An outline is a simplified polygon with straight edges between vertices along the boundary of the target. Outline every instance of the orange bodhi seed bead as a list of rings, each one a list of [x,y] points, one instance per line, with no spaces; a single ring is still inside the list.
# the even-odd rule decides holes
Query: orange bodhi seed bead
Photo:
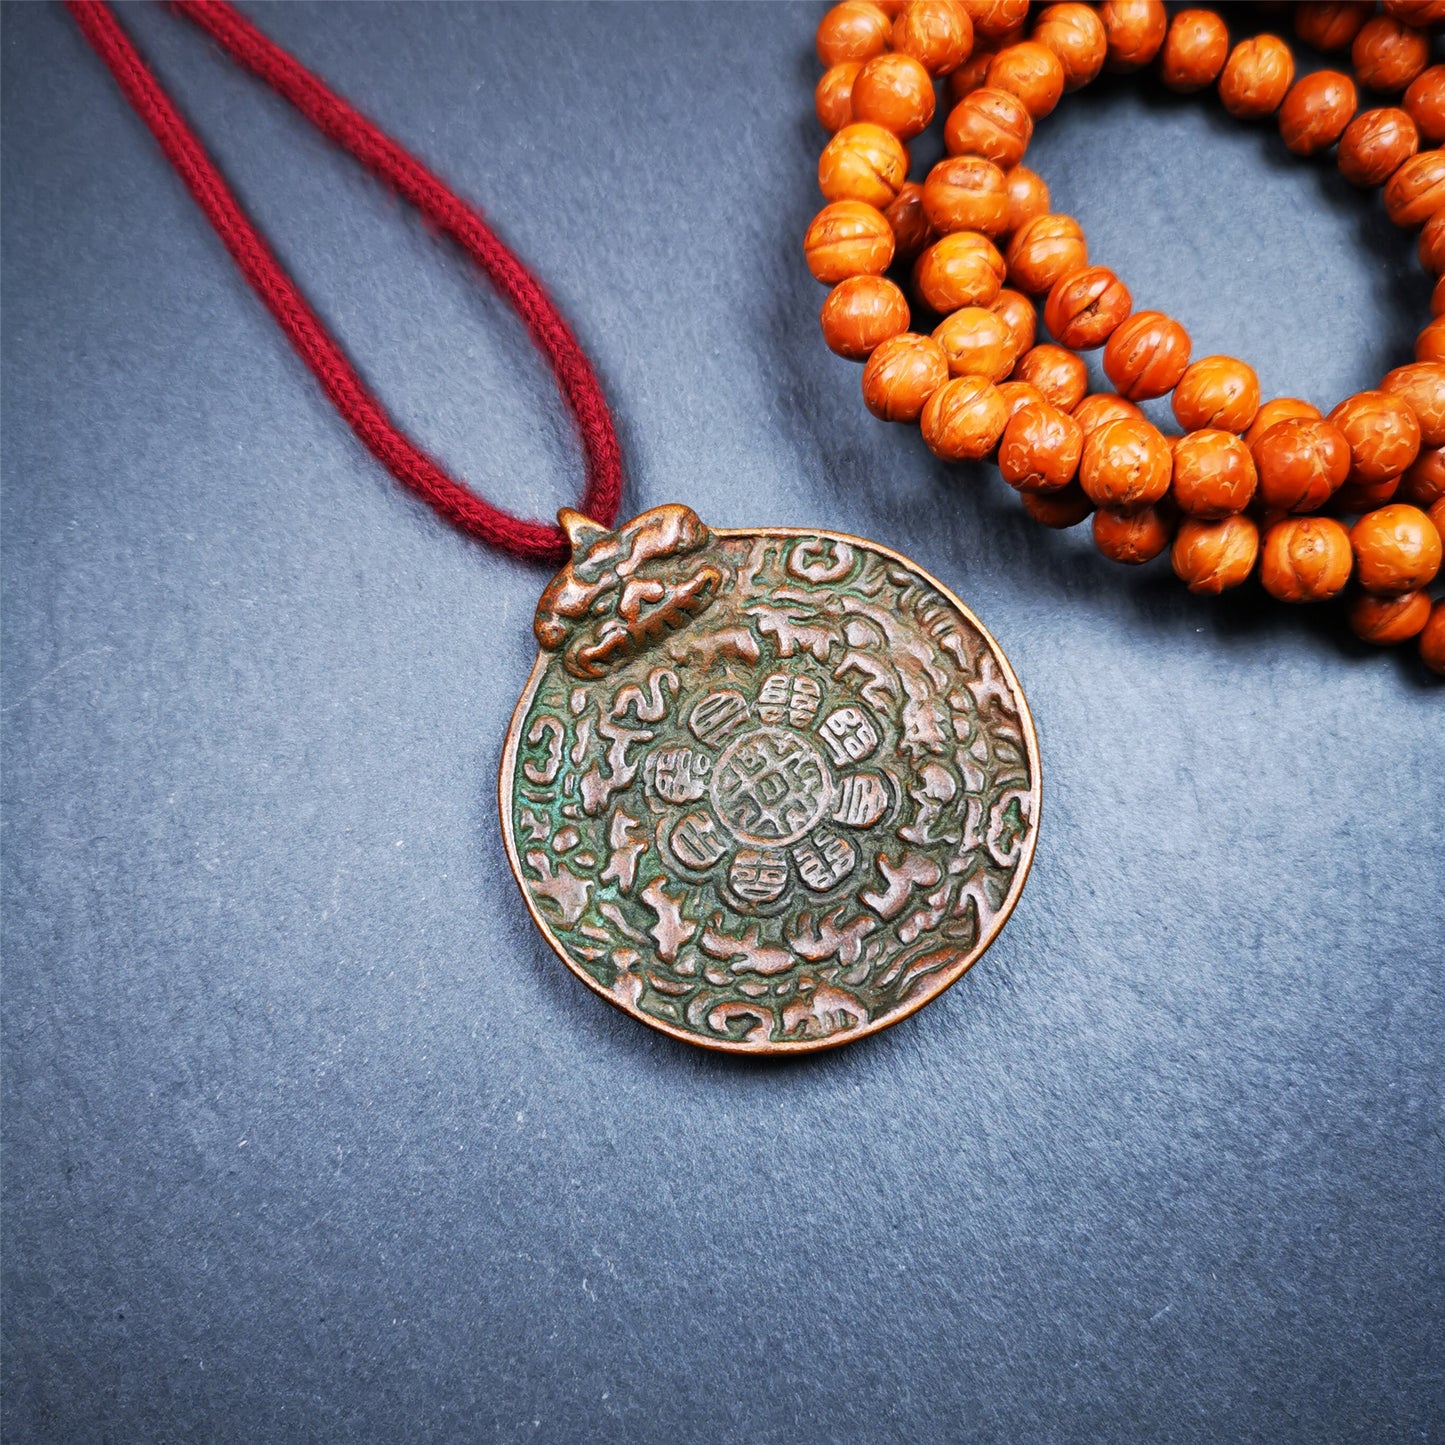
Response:
[[[1163,46],[1169,21],[1164,6],[1159,0],[1105,0],[1098,12],[1105,31],[1108,69],[1117,73],[1133,71],[1149,63]]]
[[[1434,321],[1419,333],[1414,350],[1416,360],[1420,362],[1445,362],[1445,317]]]
[[[1003,258],[988,238],[975,232],[959,231],[940,238],[919,257],[914,270],[914,282],[925,303],[943,316],[963,306],[990,304],[997,296],[1002,284],[1004,269]]]
[[[1015,357],[1022,355],[1033,347],[1037,330],[1037,314],[1033,303],[1026,297],[1013,289],[1003,288],[989,307],[1006,325],[1014,341]]]
[[[986,44],[976,44],[969,58],[956,70],[946,78],[946,91],[950,102],[955,104],[982,86],[988,65],[996,52],[994,48]]]
[[[1427,514],[1439,535],[1445,542],[1445,497],[1437,499],[1427,510]]]
[[[1080,3],[1059,3],[1045,7],[1036,21],[1032,38],[1050,49],[1057,56],[1063,69],[1066,90],[1073,91],[1095,79],[1102,69],[1107,55],[1107,39],[1102,21],[1090,6]]]
[[[1157,311],[1144,311],[1132,315],[1120,323],[1108,339],[1103,356],[1104,371],[1120,395],[1132,400],[1148,399],[1165,395],[1178,383],[1190,361],[1190,341],[1187,333],[1178,322]]]
[[[1403,99],[1403,107],[1414,122],[1420,134],[1429,144],[1439,146],[1445,139],[1445,65],[1434,65],[1421,72],[1409,85]]]
[[[1384,482],[1399,476],[1412,464],[1420,450],[1421,440],[1419,423],[1407,402],[1398,396],[1382,391],[1366,391],[1344,400],[1331,411],[1327,419],[1343,433],[1350,448],[1351,462],[1348,478],[1350,482],[1371,484]]]
[[[1162,434],[1147,420],[1126,418],[1109,421],[1086,434],[1079,470],[1079,481],[1089,498],[1097,505],[1125,509],[1151,505],[1162,499],[1169,489],[1172,465],[1171,449]]]
[[[1418,145],[1418,134],[1414,123],[1404,111],[1389,107],[1363,111],[1346,126],[1340,140],[1336,161],[1342,176],[1353,185],[1365,187],[1383,185],[1398,168],[1415,153]]]
[[[1407,228],[1422,225],[1445,205],[1445,152],[1433,150],[1420,153],[1403,162],[1385,184],[1383,195],[1387,215],[1398,227]]]
[[[1094,514],[1092,527],[1096,548],[1102,555],[1116,562],[1137,565],[1150,561],[1168,548],[1173,534],[1173,518],[1163,507],[1151,507],[1128,511],[1100,507]]]
[[[965,306],[946,318],[932,334],[946,355],[950,372],[956,376],[976,375],[998,382],[1009,375],[1018,354],[1014,338],[1002,318],[992,311],[980,306]]]
[[[980,460],[995,448],[1007,422],[1005,404],[997,389],[983,376],[969,375],[955,378],[934,391],[925,405],[920,420],[921,431],[925,442],[935,454],[945,461]]]
[[[975,29],[978,34],[996,42],[1003,40],[1024,25],[1028,10],[1028,0],[960,0],[969,13]]]
[[[884,52],[890,40],[892,24],[888,16],[880,7],[865,0],[843,0],[824,15],[816,31],[816,47],[819,60],[828,67],[847,62],[862,62]]]
[[[1323,418],[1323,413],[1310,403],[1300,398],[1274,398],[1260,406],[1253,421],[1244,434],[1245,445],[1252,445],[1256,438],[1277,422],[1292,417],[1298,417],[1318,420]]]
[[[1433,277],[1445,272],[1445,210],[1439,210],[1421,227],[1419,248],[1420,263]],[[1437,284],[1431,299],[1431,310],[1437,317],[1445,308],[1439,301],[1441,290]]]
[[[1361,585],[1370,592],[1393,595],[1429,586],[1439,572],[1442,556],[1441,537],[1425,511],[1406,504],[1390,504],[1360,517],[1350,530],[1349,537],[1355,555],[1357,576]]]
[[[1111,393],[1098,393],[1085,396],[1073,409],[1072,414],[1080,424],[1086,436],[1109,422],[1120,419],[1147,420],[1137,406]]]
[[[1052,112],[1063,93],[1065,77],[1061,62],[1052,50],[1036,41],[1030,40],[1011,45],[999,51],[990,63],[986,75],[987,86],[1013,93],[1022,101],[1033,118],[1040,118]]]
[[[855,120],[880,125],[906,141],[922,133],[932,121],[936,104],[933,83],[926,69],[914,57],[894,52],[877,56],[865,63],[854,80],[851,91],[851,105]]]
[[[901,290],[892,282],[880,276],[861,275],[845,279],[833,289],[823,304],[821,322],[826,345],[837,354],[849,360],[863,361],[883,341],[906,330],[909,322],[909,308]]]
[[[817,118],[826,130],[833,134],[854,119],[851,104],[851,92],[853,81],[861,67],[860,62],[845,62],[829,68],[818,81],[814,95]]]
[[[1267,591],[1278,600],[1293,603],[1322,601],[1337,595],[1348,583],[1353,560],[1348,534],[1339,522],[1326,517],[1288,517],[1273,524],[1265,534],[1261,570],[1261,581]]]
[[[924,183],[923,204],[931,225],[940,232],[970,230],[993,236],[1001,234],[1007,223],[1007,195],[1003,171],[989,160],[975,156],[947,157],[933,167]]]
[[[1407,402],[1419,422],[1423,446],[1432,447],[1445,446],[1445,363],[1416,363],[1394,369],[1381,380],[1380,390],[1399,396]]]
[[[1381,7],[1385,14],[1404,23],[1420,29],[1445,22],[1445,0],[1382,0]]]
[[[1357,103],[1357,92],[1350,77],[1339,72],[1324,70],[1303,77],[1290,88],[1280,109],[1278,119],[1281,135],[1287,148],[1294,154],[1308,156],[1321,152],[1337,142],[1354,115]]]
[[[1401,480],[1397,477],[1375,483],[1353,482],[1347,480],[1334,494],[1330,501],[1330,511],[1337,515],[1360,514],[1377,509],[1394,499]]]
[[[973,43],[973,26],[968,14],[955,0],[912,0],[898,15],[893,24],[892,41],[894,49],[915,59],[933,76],[947,75],[957,69],[970,55]]]
[[[829,203],[810,223],[804,239],[804,254],[807,265],[817,280],[832,285],[851,276],[866,274],[881,275],[892,262],[895,248],[893,233],[883,214],[870,204],[853,201]]]
[[[1209,356],[1194,362],[1187,368],[1174,390],[1171,405],[1176,418],[1185,431],[1211,427],[1242,433],[1250,426],[1259,408],[1260,398],[1258,380],[1252,368],[1241,360],[1222,356]]]
[[[1173,495],[1180,508],[1192,516],[1207,519],[1218,519],[1242,511],[1253,498],[1257,483],[1255,462],[1246,444],[1233,433],[1214,428],[1189,433],[1176,441],[1173,450]]]
[[[1076,525],[1085,520],[1094,510],[1094,505],[1076,481],[1053,493],[1023,492],[1021,498],[1025,510],[1034,521],[1054,529],[1062,530]]]
[[[1329,422],[1291,417],[1274,425],[1257,438],[1250,449],[1257,469],[1260,499],[1267,508],[1308,513],[1321,507],[1344,481],[1350,466],[1350,448],[1343,434]]]
[[[1428,621],[1419,635],[1418,645],[1421,659],[1429,669],[1438,674],[1445,675],[1445,598],[1433,604]]]
[[[1414,464],[1402,476],[1398,496],[1400,500],[1428,509],[1445,497],[1445,447],[1422,449]]]
[[[945,121],[944,135],[946,149],[951,155],[979,155],[1006,170],[1017,166],[1024,156],[1033,132],[1033,120],[1023,102],[1011,92],[986,86],[973,91],[956,105]]]
[[[1080,268],[1060,278],[1050,290],[1045,305],[1045,320],[1051,334],[1062,344],[1074,350],[1092,349],[1102,345],[1131,312],[1132,300],[1129,291],[1110,269],[1100,266]]]
[[[1005,178],[1008,203],[1007,230],[1012,234],[1027,222],[1050,212],[1051,199],[1047,185],[1040,176],[1028,168],[1020,165],[1006,172]]]
[[[1359,83],[1372,91],[1395,92],[1405,89],[1426,66],[1429,60],[1429,42],[1424,33],[1387,16],[1377,16],[1367,21],[1356,36],[1351,49],[1351,58]]]
[[[1043,404],[1046,399],[1036,386],[1030,383],[1013,379],[996,384],[996,388],[1004,401],[1009,421],[1025,406]]]
[[[1077,421],[1059,408],[1046,401],[1022,407],[1012,415],[999,442],[998,463],[1003,478],[1021,492],[1057,492],[1074,480],[1085,443],[1083,433]]]
[[[1049,214],[1026,223],[1011,237],[1005,254],[1007,277],[1018,289],[1034,296],[1048,292],[1063,275],[1083,269],[1087,262],[1087,245],[1077,221],[1067,215]]]
[[[1428,622],[1431,606],[1429,594],[1422,589],[1395,596],[1383,596],[1364,591],[1354,598],[1348,612],[1349,626],[1362,640],[1384,646],[1394,645],[1417,636]]]
[[[928,397],[949,379],[948,364],[941,347],[931,338],[908,332],[887,338],[872,351],[863,370],[862,387],[865,404],[874,417],[891,422],[917,422]]]
[[[1222,18],[1213,11],[1198,9],[1179,11],[1171,22],[1160,55],[1160,74],[1165,87],[1180,93],[1196,92],[1214,83],[1222,70],[1230,50],[1228,29]]]
[[[1366,0],[1351,0],[1347,3],[1331,0],[1306,0],[1294,7],[1295,32],[1300,39],[1317,50],[1328,51],[1347,49],[1373,12],[1373,4]]]
[[[1175,572],[1192,593],[1215,595],[1242,584],[1250,575],[1258,555],[1259,533],[1255,522],[1242,515],[1233,515],[1217,520],[1186,518],[1180,525],[1171,550],[1171,562]]]
[[[1088,380],[1087,366],[1082,359],[1067,349],[1051,344],[1035,345],[1020,358],[1013,372],[1013,378],[1031,383],[1053,405],[1072,413],[1087,394]]]
[[[1293,55],[1285,42],[1273,35],[1263,34],[1239,42],[1231,52],[1218,81],[1218,90],[1221,101],[1228,112],[1240,119],[1260,119],[1273,114],[1282,103],[1294,77]]]
[[[888,130],[871,123],[855,122],[843,127],[828,142],[820,156],[818,176],[820,190],[828,201],[857,200],[882,208],[893,200],[906,178],[909,160],[908,153],[902,142]]]
[[[913,262],[936,238],[922,205],[922,186],[915,182],[907,182],[902,186],[894,199],[883,212],[893,232],[895,240],[895,258],[906,265]]]

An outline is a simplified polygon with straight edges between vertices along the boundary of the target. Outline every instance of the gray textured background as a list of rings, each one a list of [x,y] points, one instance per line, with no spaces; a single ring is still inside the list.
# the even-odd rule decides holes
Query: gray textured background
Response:
[[[1355,646],[1334,614],[1189,599],[1160,564],[1129,573],[1092,555],[1087,536],[1035,530],[993,472],[951,472],[861,408],[857,369],[825,352],[798,240],[814,208],[813,7],[252,6],[260,21],[479,202],[550,284],[595,360],[622,424],[632,510],[678,498],[718,525],[813,523],[867,534],[909,553],[963,594],[1005,645],[1031,697],[1045,755],[1045,822],[1032,881],[999,944],[960,986],[908,1024],[835,1055],[775,1068],[705,1056],[618,1016],[574,981],[531,930],[495,828],[494,778],[504,726],[531,659],[530,613],[544,576],[461,540],[403,494],[340,425],[60,10],[8,5],[4,18],[4,1433],[15,1441],[482,1439],[534,1441],[1445,1439],[1440,1250],[1445,698],[1408,659]],[[1330,404],[1404,359],[1429,295],[1411,244],[1332,172],[1288,159],[1274,134],[1130,83],[1069,100],[1039,130],[1033,161],[1136,295],[1186,323],[1198,354],[1233,349],[1255,362],[1266,390]],[[130,22],[293,269],[406,424],[498,500],[539,513],[575,496],[579,466],[548,381],[513,320],[423,226],[181,22],[129,9]]]

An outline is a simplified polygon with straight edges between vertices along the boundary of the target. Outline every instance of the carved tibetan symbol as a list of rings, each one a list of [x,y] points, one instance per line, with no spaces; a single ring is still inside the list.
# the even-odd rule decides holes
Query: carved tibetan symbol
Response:
[[[501,766],[501,811],[510,860],[535,920],[569,968],[619,1007],[668,1034],[712,1048],[773,1053],[833,1046],[899,1021],[955,981],[995,938],[1021,891],[1034,850],[1040,799],[1038,749],[1024,697],[1002,653],[970,612],[939,584],[898,554],[859,539],[825,532],[708,530],[688,508],[668,504],[609,533],[573,513],[563,513],[575,557],[543,593],[534,626],[542,650],[514,715]]]

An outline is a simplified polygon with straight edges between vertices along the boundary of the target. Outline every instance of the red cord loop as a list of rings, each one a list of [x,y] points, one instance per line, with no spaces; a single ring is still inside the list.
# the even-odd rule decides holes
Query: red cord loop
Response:
[[[519,518],[490,504],[455,479],[399,429],[358,373],[242,208],[203,145],[125,33],[107,0],[64,0],[68,10],[207,217],[241,271],[354,432],[399,481],[459,529],[511,555],[557,563],[571,553],[565,536],[557,525]],[[611,415],[595,374],[575,336],[536,278],[493,232],[482,217],[425,166],[223,0],[176,0],[175,8],[214,38],[237,63],[268,83],[331,140],[341,146],[463,248],[522,319],[535,345],[546,357],[577,426],[586,459],[587,480],[579,509],[609,528],[615,524],[621,497],[622,463]]]

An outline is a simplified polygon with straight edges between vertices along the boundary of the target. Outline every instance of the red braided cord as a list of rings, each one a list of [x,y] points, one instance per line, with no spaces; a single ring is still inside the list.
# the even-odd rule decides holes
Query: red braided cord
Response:
[[[356,435],[396,478],[459,529],[507,553],[552,562],[564,560],[571,549],[557,526],[519,518],[486,502],[456,480],[395,425],[243,210],[213,161],[130,40],[106,0],[65,0],[66,7],[201,208],[242,272]],[[236,61],[271,85],[334,142],[345,149],[453,239],[470,255],[523,320],[534,342],[548,360],[579,429],[588,473],[580,510],[609,527],[615,523],[621,496],[621,456],[609,410],[593,369],[569,327],[539,283],[479,215],[421,163],[256,28],[224,0],[177,0],[176,9],[211,34]]]

